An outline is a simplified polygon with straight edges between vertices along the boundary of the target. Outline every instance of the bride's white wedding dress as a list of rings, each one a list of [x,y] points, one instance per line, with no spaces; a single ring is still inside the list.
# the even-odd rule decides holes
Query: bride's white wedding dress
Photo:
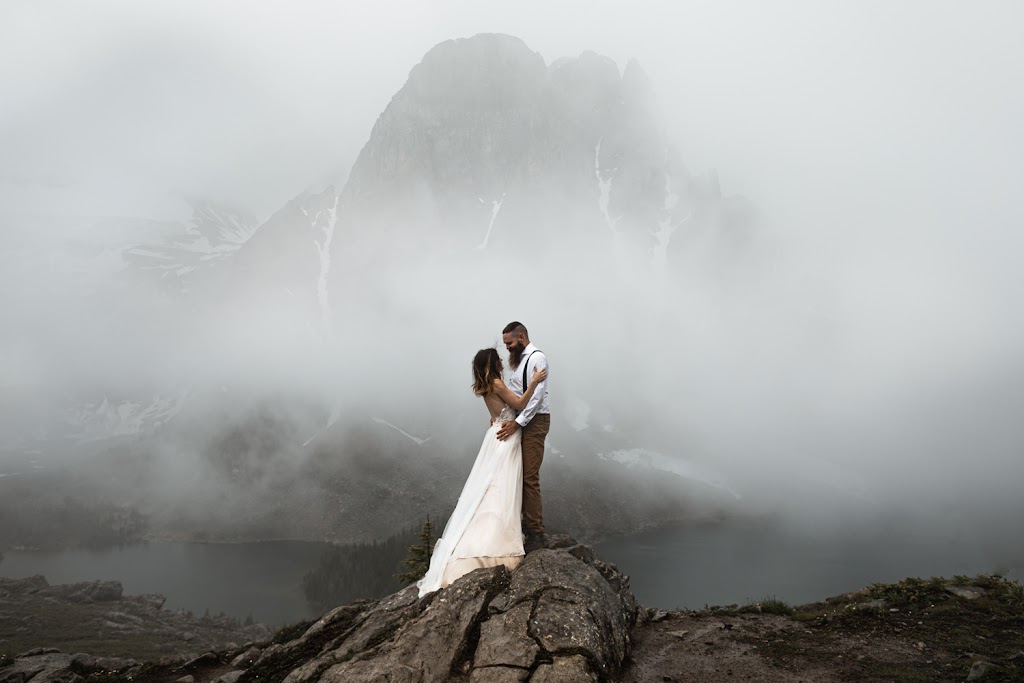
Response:
[[[477,568],[501,565],[514,569],[525,558],[521,526],[522,485],[521,429],[504,441],[499,441],[496,435],[502,421],[515,419],[515,412],[507,405],[486,432],[479,452],[456,506],[440,538],[435,545],[428,571],[417,584],[421,596],[449,585],[463,575]]]

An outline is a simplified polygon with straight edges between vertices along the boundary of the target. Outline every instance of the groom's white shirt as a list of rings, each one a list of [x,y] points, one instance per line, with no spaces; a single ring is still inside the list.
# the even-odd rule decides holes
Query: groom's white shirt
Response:
[[[550,414],[547,380],[546,379],[540,383],[530,400],[515,420],[521,427],[525,427],[537,413]],[[525,347],[522,355],[524,359],[528,358],[526,373],[528,383],[536,367],[546,369],[548,365],[546,356],[531,343]],[[522,396],[525,390],[523,383],[523,366],[521,361],[519,367],[511,371],[508,386],[518,396]]]

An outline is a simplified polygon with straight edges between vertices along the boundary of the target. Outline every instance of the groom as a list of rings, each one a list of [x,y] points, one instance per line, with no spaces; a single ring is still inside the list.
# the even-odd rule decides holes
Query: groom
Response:
[[[545,439],[550,427],[550,409],[546,378],[535,391],[533,396],[514,421],[503,422],[497,433],[497,439],[504,441],[522,428],[523,494],[523,523],[525,538],[524,547],[526,554],[545,545],[539,472],[543,460]],[[508,386],[518,396],[522,396],[528,387],[528,381],[536,367],[544,369],[548,367],[546,356],[530,342],[526,327],[517,320],[508,324],[503,331],[503,341],[509,353],[510,379]]]

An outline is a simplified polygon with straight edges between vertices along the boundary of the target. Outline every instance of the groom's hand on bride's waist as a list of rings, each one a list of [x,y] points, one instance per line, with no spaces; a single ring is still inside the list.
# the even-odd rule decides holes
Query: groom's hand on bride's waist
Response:
[[[515,421],[507,421],[503,422],[496,435],[499,440],[503,441],[507,439],[520,429],[520,425]]]

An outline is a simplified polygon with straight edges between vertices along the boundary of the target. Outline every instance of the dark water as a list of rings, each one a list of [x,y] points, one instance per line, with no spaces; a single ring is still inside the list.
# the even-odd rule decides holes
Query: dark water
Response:
[[[316,616],[306,602],[301,587],[302,575],[315,567],[326,545],[306,542],[274,542],[227,544],[152,543],[102,550],[67,550],[52,552],[29,552],[7,551],[0,562],[0,575],[14,579],[42,573],[52,585],[97,580],[120,580],[126,594],[159,593],[167,597],[165,608],[190,610],[197,615],[222,613],[242,619],[251,616],[256,621],[278,626]]]
[[[934,533],[927,535],[915,531],[881,527],[854,532],[802,533],[779,526],[733,524],[671,527],[596,544],[597,556],[614,563],[631,578],[631,588],[643,606],[698,609],[710,605],[744,604],[771,596],[793,605],[815,602],[879,582],[894,582],[909,576],[921,577],[989,574],[998,572],[1018,580],[1021,573],[1010,570],[988,544],[971,534]]]
[[[775,524],[728,524],[671,527],[596,544],[595,552],[631,576],[631,587],[643,605],[667,608],[741,604],[772,596],[791,604],[814,602],[877,582],[891,582],[909,576],[936,576],[971,575],[1001,571],[989,547],[972,535],[930,535],[882,527],[854,532],[802,534]],[[101,551],[7,552],[0,565],[0,576],[17,578],[42,573],[52,584],[103,579],[120,579],[127,594],[154,592],[167,596],[167,609],[188,609],[200,616],[206,610],[278,626],[318,615],[306,603],[301,587],[302,576],[316,566],[326,545],[296,541],[237,544],[152,543]]]

